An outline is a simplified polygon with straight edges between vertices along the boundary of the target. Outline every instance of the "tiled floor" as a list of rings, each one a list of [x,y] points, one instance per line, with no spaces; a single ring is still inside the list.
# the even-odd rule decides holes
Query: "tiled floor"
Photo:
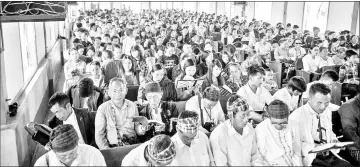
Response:
[[[38,158],[44,154],[46,152],[43,146],[39,144],[38,143],[35,149],[33,158],[31,162],[30,161],[30,166],[34,166],[34,164]],[[64,70],[61,70],[58,82],[53,84],[55,84],[55,92],[60,91],[62,91],[65,79],[64,73],[62,71]],[[53,116],[50,112],[47,112],[46,117],[45,115],[44,123]]]

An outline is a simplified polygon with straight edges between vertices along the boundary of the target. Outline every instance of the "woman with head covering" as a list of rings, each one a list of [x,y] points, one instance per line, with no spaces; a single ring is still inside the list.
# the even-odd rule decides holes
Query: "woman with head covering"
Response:
[[[259,149],[260,153],[268,163],[272,166],[302,166],[301,151],[301,147],[300,134],[299,128],[295,124],[291,124],[288,120],[290,114],[289,107],[283,101],[279,100],[275,100],[271,102],[267,108],[267,111],[270,118],[265,120],[259,124],[257,126],[255,130],[256,132],[257,145]]]
[[[103,156],[99,150],[89,145],[83,144],[78,144],[79,137],[74,127],[68,123],[64,125],[60,125],[53,129],[50,136],[50,141],[48,144],[51,150],[44,155],[41,156],[36,162],[34,166],[106,166],[105,160]]]
[[[169,136],[165,135],[156,135],[158,136],[154,136],[151,140],[144,143],[132,150],[126,155],[122,161],[121,167],[122,166],[166,166],[170,164],[174,159],[176,155],[176,149],[174,143]]]

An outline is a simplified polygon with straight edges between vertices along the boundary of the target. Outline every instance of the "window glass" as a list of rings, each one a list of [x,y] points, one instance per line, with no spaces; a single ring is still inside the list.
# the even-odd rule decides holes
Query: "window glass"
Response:
[[[153,9],[161,9],[161,2],[150,2],[150,6],[151,4],[150,8]]]
[[[360,15],[359,17],[360,12],[359,14],[360,10],[358,10],[358,17],[357,22],[356,35],[359,35],[359,31],[360,31],[359,27],[359,23],[360,17],[359,19]]]
[[[34,22],[19,22],[20,36],[21,47],[22,61],[23,65],[24,79],[25,83],[29,81],[32,77],[35,72],[37,67],[37,63],[36,46],[35,26]]]
[[[255,16],[256,20],[261,20],[265,22],[271,22],[271,16],[272,2],[255,2]]]
[[[314,26],[319,27],[320,29],[320,33],[322,34],[325,32],[327,23],[328,13],[329,2],[305,2],[303,22],[303,30],[309,30],[312,32]]]

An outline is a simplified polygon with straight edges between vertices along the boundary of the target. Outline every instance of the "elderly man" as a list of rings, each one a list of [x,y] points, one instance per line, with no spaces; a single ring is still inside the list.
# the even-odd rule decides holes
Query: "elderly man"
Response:
[[[255,131],[250,123],[248,122],[250,115],[251,110],[248,104],[244,98],[238,95],[233,94],[229,98],[227,102],[227,108],[228,112],[229,120],[222,123],[213,131],[210,137],[210,141],[216,165],[219,166],[259,166],[267,165],[261,156],[257,147],[256,140]]]
[[[155,134],[160,133],[166,134],[171,136],[175,134],[176,130],[174,126],[176,122],[173,122],[173,119],[178,117],[179,112],[178,111],[175,103],[171,102],[161,101],[163,93],[159,84],[155,82],[149,82],[145,87],[144,93],[149,103],[140,111],[139,115],[145,117],[149,120],[153,120],[158,121],[164,124],[164,126],[156,126],[156,125],[149,128],[149,129],[142,138],[146,141],[154,136]]]
[[[290,113],[298,107],[299,99],[299,97],[302,93],[306,91],[306,84],[305,79],[299,76],[295,76],[291,78],[288,83],[287,86],[277,91],[273,96],[274,99],[277,99],[282,101],[286,103],[290,110]]]
[[[104,98],[104,94],[98,87],[94,86],[94,83],[92,79],[88,78],[84,78],[80,80],[78,84],[71,87],[69,89],[67,92],[67,96],[68,95],[70,99],[70,102],[74,108],[87,108],[91,111],[97,111],[98,107],[103,103]]]
[[[84,144],[78,144],[79,137],[74,127],[69,124],[61,125],[57,127],[52,131],[49,144],[51,151],[47,152],[46,154],[41,156],[36,162],[33,166],[106,166],[105,160],[103,156],[99,150],[91,146]]]
[[[225,121],[225,117],[219,101],[220,95],[220,90],[215,86],[208,86],[204,91],[202,95],[202,97],[199,95],[191,97],[186,103],[185,108],[185,110],[193,111],[197,112],[198,115],[200,115],[199,123],[201,123],[201,125],[200,130],[204,132],[204,133],[208,133],[212,131],[217,125]]]
[[[151,140],[144,143],[132,150],[126,155],[122,161],[121,167],[122,166],[164,166],[168,165],[174,160],[176,153],[175,147],[174,143],[169,136],[161,134],[161,135],[154,136]]]
[[[50,111],[55,115],[49,119],[48,124],[50,128],[54,128],[61,125],[66,124],[71,124],[77,132],[79,140],[79,144],[87,144],[92,146],[97,147],[96,145],[94,136],[95,132],[95,118],[96,112],[91,112],[87,109],[83,109],[75,108],[71,107],[70,100],[66,93],[58,92],[51,96],[48,104]]]
[[[291,114],[289,118],[289,122],[295,122],[300,130],[301,128],[300,135],[303,159],[303,166],[351,166],[347,162],[337,158],[336,154],[340,151],[338,150],[332,150],[324,152],[318,153],[308,153],[313,149],[318,146],[328,143],[333,143],[338,141],[332,129],[332,111],[328,108],[330,101],[331,97],[330,92],[331,92],[330,88],[326,85],[322,83],[314,83],[310,88],[309,92],[310,96],[307,104],[298,108]]]
[[[344,139],[347,141],[353,141],[356,145],[352,147],[349,148],[350,153],[354,159],[358,161],[359,164],[360,162],[360,124],[359,126],[360,118],[360,94],[358,91],[358,95],[344,104],[339,108],[338,112],[341,117],[341,122],[344,132]]]
[[[172,141],[174,142],[176,150],[176,154],[175,158],[170,165],[173,166],[215,166],[211,149],[210,150],[210,145],[208,137],[202,132],[199,129],[198,115],[196,112],[184,110],[178,117],[176,129],[177,129],[177,133],[172,137]]]
[[[267,108],[270,118],[265,120],[256,126],[255,132],[256,130],[257,143],[260,153],[264,158],[270,165],[281,166],[302,166],[300,133],[298,127],[290,122],[288,122],[288,117],[290,114],[289,108],[286,103],[280,100],[275,100],[271,102]]]
[[[97,112],[95,120],[95,140],[100,149],[102,149],[121,146],[127,144],[133,144],[137,143],[137,134],[142,135],[145,133],[140,127],[138,123],[133,123],[133,117],[139,115],[138,110],[136,104],[124,98],[126,97],[127,91],[126,82],[122,79],[118,78],[114,78],[110,80],[109,87],[109,95],[111,99],[100,106]]]

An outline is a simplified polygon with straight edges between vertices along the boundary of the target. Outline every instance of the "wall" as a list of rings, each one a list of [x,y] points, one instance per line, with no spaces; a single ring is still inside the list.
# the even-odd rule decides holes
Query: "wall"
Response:
[[[287,7],[286,20],[285,26],[287,23],[291,23],[292,27],[294,25],[297,25],[302,28],[303,17],[304,11],[304,6],[305,2],[286,2],[288,3]]]
[[[284,4],[286,2],[273,2],[272,6],[271,19],[271,24],[274,25],[275,25],[279,22],[283,23],[281,22],[283,22]]]
[[[10,124],[1,126],[1,134],[2,138],[1,143],[1,166],[19,166],[28,166],[31,160],[36,144],[30,137],[23,127],[29,122],[36,122],[43,123],[47,110],[47,104],[49,96],[49,80],[53,80],[56,84],[59,75],[62,70],[60,48],[61,50],[61,42],[57,41],[51,52],[48,53],[48,58],[43,61],[39,66],[38,70],[24,91],[19,100],[20,106],[18,110],[18,114],[7,121]],[[2,136],[6,134],[6,138]]]
[[[341,30],[351,30],[351,25],[353,8],[354,2],[330,2],[329,13],[327,25],[327,30],[331,30],[337,32],[338,32]]]
[[[219,1],[215,3],[217,3],[217,6],[216,11],[217,15],[225,15],[226,14],[225,7],[225,2]]]
[[[247,4],[245,8],[245,15],[247,19],[248,22],[252,21],[252,20],[255,16],[255,2],[247,2]]]

